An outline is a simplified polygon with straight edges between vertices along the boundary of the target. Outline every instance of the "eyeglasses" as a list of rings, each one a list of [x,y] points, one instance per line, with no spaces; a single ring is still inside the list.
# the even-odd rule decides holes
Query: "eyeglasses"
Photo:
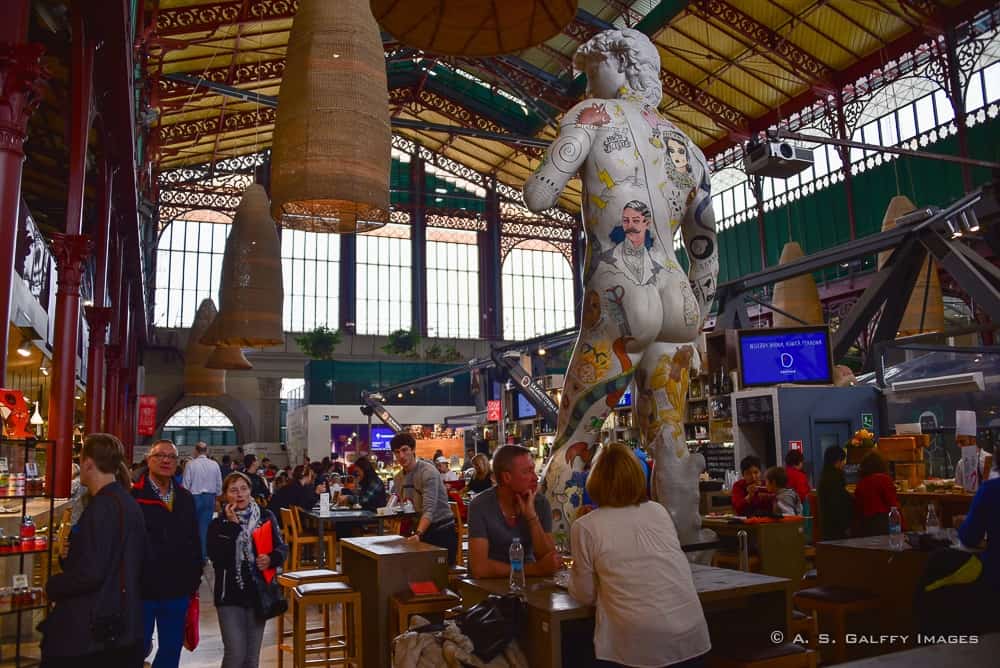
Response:
[[[178,456],[174,454],[168,454],[158,453],[151,455],[150,454],[151,458],[157,459],[163,461],[163,460],[176,461],[178,460]]]

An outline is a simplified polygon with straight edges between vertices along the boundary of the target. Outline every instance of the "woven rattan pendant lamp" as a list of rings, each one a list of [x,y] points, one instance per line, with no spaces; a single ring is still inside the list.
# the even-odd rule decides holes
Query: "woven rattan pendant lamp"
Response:
[[[780,282],[775,285],[772,302],[775,307],[804,321],[800,322],[775,311],[772,315],[772,327],[793,327],[805,324],[823,324],[823,314],[816,284],[812,274],[804,274]],[[804,257],[803,250],[798,242],[790,241],[784,245],[778,264],[783,265]]]
[[[184,379],[185,393],[194,396],[218,396],[226,393],[226,371],[205,368],[206,362],[213,351],[213,347],[202,344],[198,341],[217,316],[216,306],[211,299],[205,299],[200,304],[189,332],[189,336],[185,352]]]
[[[282,227],[318,232],[348,233],[369,231],[387,223],[389,214],[389,184],[391,140],[385,60],[380,33],[366,0],[300,0],[289,40],[273,138],[271,175],[272,213]]]
[[[247,360],[242,351],[238,346],[231,346],[219,345],[215,347],[205,363],[205,367],[209,369],[244,370],[248,370],[253,368],[252,364]]]
[[[898,330],[899,337],[928,332],[944,330],[944,309],[942,291],[937,264],[929,255],[925,259],[912,291]],[[906,196],[898,195],[891,199],[883,218],[882,231],[886,231],[895,227],[897,218],[916,210],[915,206]],[[893,251],[885,251],[879,254],[878,267],[881,271]]]
[[[433,54],[476,57],[493,56],[515,52],[540,44],[561,32],[576,16],[578,0],[371,0],[372,11],[380,25],[401,43]]]
[[[219,314],[200,340],[202,344],[214,346],[223,345],[247,348],[277,345],[284,343],[282,327],[283,291],[280,245],[275,224],[269,214],[268,197],[262,186],[254,184],[246,189],[236,211],[225,249],[221,271],[219,297],[220,305]]]

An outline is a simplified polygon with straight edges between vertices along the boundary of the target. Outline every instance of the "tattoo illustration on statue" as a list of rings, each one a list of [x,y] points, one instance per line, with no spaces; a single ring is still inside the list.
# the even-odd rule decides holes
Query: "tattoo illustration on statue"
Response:
[[[708,258],[714,253],[715,247],[714,243],[711,238],[704,235],[697,235],[691,239],[688,245],[688,250],[693,259],[704,260]]]

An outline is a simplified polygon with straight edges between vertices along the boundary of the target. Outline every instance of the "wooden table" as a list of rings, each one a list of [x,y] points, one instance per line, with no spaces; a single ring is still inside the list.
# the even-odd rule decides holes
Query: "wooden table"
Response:
[[[978,637],[977,644],[966,643],[958,644],[941,644],[927,645],[919,648],[841,664],[842,668],[938,668],[942,666],[962,666],[970,668],[976,668],[996,665],[1000,654],[1000,634],[994,633]]]
[[[767,642],[771,632],[779,630],[786,634],[791,612],[791,580],[693,564],[692,573],[696,590],[705,612],[713,644],[733,642],[732,630],[739,627],[741,634],[758,635],[760,641]],[[528,618],[523,627],[519,642],[532,668],[552,668],[582,665],[593,658],[594,608],[578,602],[549,578],[528,578],[527,589]],[[508,593],[509,587],[506,579],[470,579],[462,580],[463,605],[467,609],[490,595]],[[748,608],[754,611],[752,616],[747,615]]]
[[[906,529],[911,531],[924,530],[928,504],[934,504],[942,528],[958,528],[953,521],[955,515],[967,515],[974,495],[965,493],[917,492],[902,492],[897,494],[903,515]]]
[[[807,569],[804,555],[805,538],[804,533],[804,520],[770,522],[766,523],[738,523],[711,517],[703,517],[702,527],[711,529],[721,536],[729,536],[736,538],[740,530],[746,530],[752,546],[755,546],[761,563],[761,573],[767,575],[799,581]]]
[[[913,608],[913,599],[916,586],[925,569],[929,553],[912,549],[907,543],[900,552],[890,549],[888,535],[830,541],[822,541],[816,544],[816,566],[819,586],[839,586],[870,591],[881,598],[882,606],[864,626],[864,632],[894,634],[916,634],[917,622]]]
[[[352,586],[362,593],[363,636],[363,649],[366,667],[390,668],[389,605],[391,596],[408,590],[410,582],[433,581],[441,590],[448,586],[447,550],[423,542],[409,541],[399,536],[371,536],[341,539],[342,572],[347,575]]]
[[[365,525],[376,524],[378,536],[384,535],[384,521],[391,519],[404,519],[419,516],[419,513],[403,513],[388,515],[381,515],[368,510],[341,508],[332,508],[328,514],[320,514],[318,507],[313,509],[301,511],[303,515],[317,522],[317,534],[319,538],[320,567],[326,567],[326,560],[324,534],[325,526],[328,522],[334,526],[335,533],[337,524],[356,525]]]

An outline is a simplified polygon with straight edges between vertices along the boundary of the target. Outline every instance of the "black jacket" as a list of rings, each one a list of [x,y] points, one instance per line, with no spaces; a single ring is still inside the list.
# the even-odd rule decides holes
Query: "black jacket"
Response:
[[[185,489],[175,484],[172,511],[163,503],[152,487],[154,483],[144,475],[133,485],[132,494],[142,511],[149,540],[153,553],[153,561],[147,577],[143,578],[142,595],[143,600],[159,600],[179,598],[192,595],[198,588],[202,571],[201,547],[193,496]]]
[[[266,481],[260,473],[245,473],[250,478],[252,487],[251,494],[254,499],[262,498],[267,499],[270,497],[270,490]]]
[[[149,548],[142,513],[134,500],[118,482],[112,482],[90,499],[71,536],[69,556],[62,563],[62,572],[51,577],[45,586],[48,599],[56,605],[40,627],[43,632],[42,657],[72,657],[90,654],[106,649],[92,638],[91,625],[96,618],[123,612],[124,632],[116,646],[123,647],[135,644],[143,638],[142,607],[140,595],[140,583],[143,572],[148,570]],[[124,611],[120,589],[122,574],[125,582]]]
[[[302,509],[308,510],[314,507],[318,501],[319,497],[314,491],[303,486],[296,481],[293,481],[273,494],[267,508],[278,518],[279,526],[281,526],[281,509],[296,506]]]
[[[235,544],[240,531],[240,525],[229,521],[220,515],[210,523],[207,533],[207,549],[209,557],[213,563],[215,573],[214,602],[216,606],[233,605],[244,607],[254,607],[256,600],[256,587],[239,588],[235,572],[236,565]],[[262,509],[258,527],[271,520],[273,550],[269,554],[272,567],[280,568],[287,556],[288,548],[282,539],[275,516],[268,509]],[[263,576],[255,566],[250,569],[244,562],[243,567],[243,580],[245,584],[263,582]],[[257,556],[256,546],[253,553]]]
[[[846,489],[846,479],[843,472],[833,467],[823,469],[818,490],[819,515],[821,520],[822,538],[826,540],[835,540],[847,538],[853,517],[853,501],[851,495]]]

